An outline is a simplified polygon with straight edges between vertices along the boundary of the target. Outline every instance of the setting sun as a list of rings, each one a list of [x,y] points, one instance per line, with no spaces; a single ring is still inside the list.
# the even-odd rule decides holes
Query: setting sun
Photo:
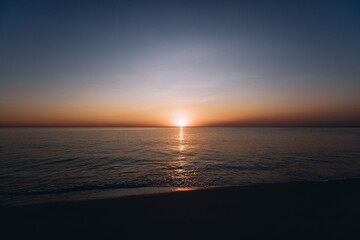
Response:
[[[187,121],[183,119],[180,119],[176,121],[176,126],[181,127],[183,127],[187,125]]]

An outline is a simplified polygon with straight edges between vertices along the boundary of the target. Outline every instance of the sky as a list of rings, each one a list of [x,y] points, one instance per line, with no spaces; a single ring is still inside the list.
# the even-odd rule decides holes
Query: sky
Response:
[[[171,126],[181,121],[190,126],[360,126],[360,1],[333,1],[156,1],[0,1],[0,126]]]

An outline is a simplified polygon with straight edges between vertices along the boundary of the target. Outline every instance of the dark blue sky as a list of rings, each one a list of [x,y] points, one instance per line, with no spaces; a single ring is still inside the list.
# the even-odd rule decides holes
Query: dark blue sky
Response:
[[[360,95],[360,1],[334,1],[2,1],[0,7],[0,111],[7,116],[0,124],[58,124],[62,121],[67,123],[86,124],[85,120],[103,114],[105,119],[98,118],[94,123],[111,123],[135,122],[144,117],[151,123],[160,124],[157,118],[169,117],[170,112],[181,112],[197,124],[258,121],[280,122],[290,122],[305,114],[310,115],[302,123],[359,124]],[[75,119],[64,117],[79,111],[79,117]],[[21,118],[34,119],[28,122],[20,122]]]

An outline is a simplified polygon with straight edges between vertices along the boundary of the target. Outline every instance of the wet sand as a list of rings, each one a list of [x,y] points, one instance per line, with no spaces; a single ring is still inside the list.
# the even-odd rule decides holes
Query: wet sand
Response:
[[[24,206],[10,207],[1,207],[0,239],[101,239],[168,238],[202,239],[208,237],[216,237],[222,239],[236,238],[243,239],[360,239],[360,180],[344,180],[324,182],[304,182],[276,184],[265,184],[241,187],[233,187],[206,189],[201,190],[126,197],[110,199],[55,203],[48,203]]]

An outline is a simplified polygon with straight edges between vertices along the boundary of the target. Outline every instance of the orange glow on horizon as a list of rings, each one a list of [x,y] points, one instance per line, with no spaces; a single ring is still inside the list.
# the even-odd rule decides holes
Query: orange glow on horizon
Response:
[[[179,106],[165,106],[157,105],[153,107],[141,109],[137,106],[128,104],[120,108],[111,104],[102,104],[98,106],[90,107],[84,107],[76,104],[70,105],[53,104],[35,105],[31,105],[26,102],[18,105],[0,105],[0,111],[2,114],[0,121],[0,126],[71,126],[124,127],[171,127],[175,126],[179,127],[196,126],[291,126],[332,125],[337,126],[342,125],[346,126],[359,125],[360,117],[359,106],[343,106],[346,104],[311,104],[305,103],[290,107],[288,105],[274,104],[268,107],[261,103],[225,104],[218,102],[211,104],[200,103],[196,104]]]

